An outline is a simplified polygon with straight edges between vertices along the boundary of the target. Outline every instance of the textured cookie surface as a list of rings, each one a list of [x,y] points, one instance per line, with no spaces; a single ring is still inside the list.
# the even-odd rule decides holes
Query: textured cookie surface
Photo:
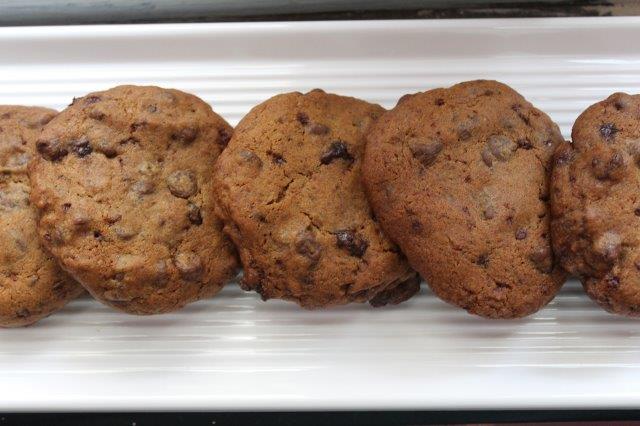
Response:
[[[54,110],[36,107],[0,106],[0,327],[17,327],[31,324],[59,309],[82,292],[82,288],[65,274],[56,264],[52,257],[44,251],[39,242],[36,230],[36,212],[29,202],[30,185],[27,173],[27,166],[35,152],[35,141],[43,126],[57,114]]]
[[[536,109],[515,91],[503,84],[491,81],[473,81],[459,84],[447,89],[438,89],[403,97],[394,109],[384,114],[369,132],[363,170],[366,190],[376,215],[387,234],[400,246],[412,265],[426,280],[435,293],[445,301],[462,307],[471,313],[492,318],[513,318],[531,314],[550,301],[564,281],[564,275],[554,264],[549,238],[548,191],[548,171],[553,151],[562,141],[558,128],[545,114]]]
[[[135,314],[152,314],[172,311],[188,303],[217,293],[227,279],[234,275],[237,263],[232,245],[222,234],[222,226],[214,214],[211,173],[213,164],[232,134],[232,128],[199,98],[179,91],[152,87],[120,86],[104,92],[93,93],[78,99],[46,126],[37,143],[38,157],[31,165],[32,199],[40,211],[39,231],[42,240],[61,264],[99,300],[118,309]]]
[[[279,95],[255,107],[239,124],[227,149],[221,156],[216,166],[216,188],[220,201],[220,213],[225,221],[225,229],[238,247],[244,269],[243,288],[258,291],[264,299],[275,298],[291,300],[307,308],[316,308],[355,302],[371,301],[376,306],[399,302],[412,296],[418,289],[418,281],[395,246],[385,237],[372,217],[361,183],[361,160],[364,148],[364,132],[383,111],[381,107],[352,98],[342,97],[315,90],[306,94],[294,93]]]
[[[617,92],[607,99],[592,106],[582,113],[575,123],[572,132],[572,144],[564,144],[556,151],[552,179],[552,234],[555,252],[565,269],[579,276],[588,294],[608,311],[630,316],[640,316],[640,97]]]

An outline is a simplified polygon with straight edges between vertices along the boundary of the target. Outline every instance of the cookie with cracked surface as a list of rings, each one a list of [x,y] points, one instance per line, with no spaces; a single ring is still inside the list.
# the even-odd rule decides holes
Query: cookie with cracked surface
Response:
[[[36,230],[36,210],[29,204],[30,183],[27,173],[27,165],[35,153],[35,141],[43,126],[56,115],[56,111],[40,107],[0,106],[0,327],[18,327],[32,324],[61,308],[69,301],[82,293],[83,289],[58,267],[54,259],[40,245]]]
[[[212,165],[230,138],[233,129],[204,102],[195,96],[175,90],[155,87],[119,86],[106,91],[93,93],[76,100],[46,126],[37,142],[38,156],[31,166],[33,204],[40,210],[39,231],[42,241],[64,268],[80,282],[97,299],[110,306],[132,314],[156,314],[175,310],[190,302],[214,295],[236,273],[237,261],[232,244],[222,233],[222,225],[213,213],[215,201],[212,194]]]
[[[579,276],[586,291],[596,302],[609,312],[636,317],[640,315],[640,95],[633,96],[623,93],[615,93],[606,99],[591,106],[578,117],[572,129],[572,143],[563,144],[555,153],[551,192],[552,223],[551,228],[555,253],[562,265],[570,272]]]
[[[385,231],[401,248],[412,265],[440,298],[473,314],[491,318],[517,318],[535,312],[551,300],[564,282],[565,274],[555,265],[550,244],[548,202],[548,171],[553,151],[563,140],[556,124],[508,86],[494,81],[470,81],[444,89],[437,89],[403,97],[394,109],[384,114],[369,131],[363,169],[365,188],[375,213]]]
[[[418,283],[410,279],[415,276],[396,247],[383,234],[373,217],[361,184],[361,160],[365,142],[364,134],[369,126],[384,110],[379,106],[356,99],[326,93],[317,89],[305,94],[296,92],[276,96],[257,106],[239,123],[229,145],[216,164],[215,178],[221,216],[225,223],[225,231],[237,245],[244,269],[243,288],[258,291],[265,300],[274,298],[294,301],[306,308],[319,308],[355,302],[372,301],[377,306],[402,302],[417,292]]]

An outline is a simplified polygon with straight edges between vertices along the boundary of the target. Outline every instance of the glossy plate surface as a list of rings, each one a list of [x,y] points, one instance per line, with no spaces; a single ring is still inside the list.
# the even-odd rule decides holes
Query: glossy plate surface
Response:
[[[0,411],[35,410],[225,410],[555,408],[631,408],[640,406],[640,323],[607,314],[596,307],[573,280],[549,306],[530,318],[516,321],[491,321],[475,318],[436,299],[425,287],[421,295],[398,307],[376,310],[361,305],[308,313],[287,302],[263,302],[231,285],[216,299],[196,303],[173,315],[139,318],[116,313],[86,297],[32,328],[0,331]],[[17,28],[0,28],[0,103],[41,105],[62,108],[74,97],[122,83],[153,84],[182,89],[200,95],[233,124],[254,105],[277,93],[318,87],[391,106],[403,94],[477,78],[494,78],[510,84],[558,122],[567,138],[572,122],[583,108],[615,91],[640,92],[639,18],[553,19],[148,25]]]

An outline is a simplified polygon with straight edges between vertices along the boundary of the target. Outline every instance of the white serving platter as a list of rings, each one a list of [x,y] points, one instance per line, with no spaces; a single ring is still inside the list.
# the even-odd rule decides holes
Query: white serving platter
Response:
[[[0,411],[166,410],[475,409],[554,408],[636,408],[640,406],[640,322],[605,314],[588,299],[573,280],[549,306],[530,318],[514,321],[490,321],[473,317],[436,299],[428,290],[401,306],[376,310],[363,305],[313,312],[304,311],[287,302],[264,301],[231,285],[216,298],[196,303],[177,313],[155,317],[135,317],[117,313],[85,297],[34,327],[0,331]],[[252,106],[279,92],[316,88],[356,96],[391,107],[402,94],[479,78],[497,79],[510,84],[559,123],[567,138],[576,115],[585,107],[615,91],[640,92],[640,19],[636,18],[541,19],[203,24],[0,28],[0,104],[31,104],[62,108],[74,97],[122,83],[153,84],[190,91],[204,98],[234,125]]]

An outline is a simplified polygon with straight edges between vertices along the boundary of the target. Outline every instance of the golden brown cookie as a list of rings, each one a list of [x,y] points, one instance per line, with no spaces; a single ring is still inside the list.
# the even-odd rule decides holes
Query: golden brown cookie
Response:
[[[244,268],[243,287],[248,290],[255,290],[265,299],[276,298],[294,301],[306,308],[317,308],[356,302],[370,301],[377,306],[404,301],[417,292],[419,283],[395,245],[386,238],[373,217],[361,184],[361,161],[365,143],[364,134],[373,121],[384,111],[381,107],[357,99],[328,94],[320,90],[314,90],[306,94],[296,92],[276,96],[257,106],[240,122],[228,147],[220,157],[215,170],[215,186],[220,202],[220,214],[225,223],[225,231],[237,245]]]
[[[56,111],[40,107],[0,106],[0,327],[18,327],[32,324],[59,309],[82,292],[82,288],[59,269],[52,257],[40,246],[36,230],[36,212],[29,202],[30,184],[27,174],[27,166],[35,152],[35,141],[43,126],[56,115]]]
[[[370,130],[363,168],[365,187],[374,211],[383,228],[407,256],[410,263],[425,279],[439,297],[474,314],[492,318],[522,317],[538,310],[552,299],[565,280],[565,275],[554,263],[549,236],[548,191],[548,170],[553,150],[562,140],[558,127],[543,113],[506,85],[492,81],[470,81],[445,89],[437,89],[403,97],[394,109],[384,114]]]
[[[555,253],[564,267],[570,272],[579,276],[587,293],[607,311],[628,316],[640,317],[640,161],[640,95],[631,96],[623,93],[615,93],[605,100],[591,106],[579,116],[573,127],[571,144],[564,144],[556,150],[551,190],[552,218],[551,228]]]
[[[93,93],[76,100],[46,126],[37,143],[39,155],[31,168],[33,190],[31,199],[40,211],[39,231],[42,240],[63,267],[100,301],[126,312],[136,314],[156,314],[175,310],[190,302],[213,295],[235,274],[237,262],[232,244],[222,235],[222,225],[213,213],[215,203],[212,193],[212,165],[232,135],[232,128],[204,102],[195,96],[175,90],[155,87],[120,86],[106,91]]]

